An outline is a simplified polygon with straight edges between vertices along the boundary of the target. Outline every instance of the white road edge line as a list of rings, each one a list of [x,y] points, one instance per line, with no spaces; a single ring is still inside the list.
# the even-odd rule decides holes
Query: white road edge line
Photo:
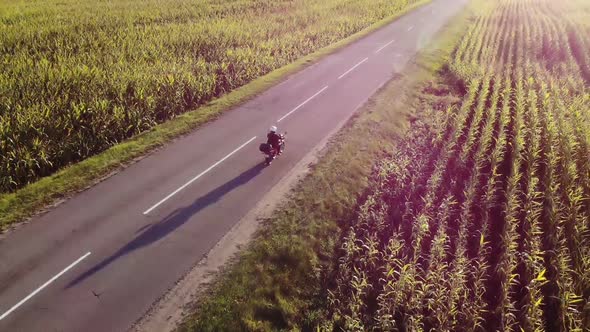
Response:
[[[315,94],[307,99],[292,110],[279,119],[277,122],[280,122],[290,115],[296,111],[308,102],[317,96],[329,87],[327,86],[326,86],[323,88]]]
[[[339,77],[337,78],[340,79],[342,78],[352,71],[357,67],[363,63],[368,60],[368,57],[366,58],[361,61],[344,73]]]
[[[91,252],[87,252],[86,254],[81,257],[64,269],[41,286],[35,290],[22,300],[10,309],[0,316],[0,320],[5,318],[11,313],[19,307],[38,293],[65,273],[83,260],[91,254]]]
[[[196,176],[170,194],[160,201],[142,213],[146,215],[163,203],[182,190],[211,170],[217,166],[237,152],[245,146],[257,138],[256,136],[255,136],[230,153],[214,164],[207,169]]]
[[[391,40],[391,41],[387,43],[374,52],[374,54],[377,54],[378,53],[385,48],[395,41],[396,40]]]
[[[411,31],[413,28],[413,26],[410,26],[407,31]]]

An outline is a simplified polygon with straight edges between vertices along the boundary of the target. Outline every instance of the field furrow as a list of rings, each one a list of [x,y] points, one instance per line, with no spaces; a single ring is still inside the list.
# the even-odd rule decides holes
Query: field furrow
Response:
[[[339,316],[340,309],[333,308],[332,323],[337,327],[361,326],[365,330],[482,331],[584,331],[590,328],[590,227],[589,89],[585,70],[590,52],[586,26],[581,16],[590,17],[590,7],[579,0],[550,1],[546,0],[498,0],[484,3],[474,11],[472,23],[459,40],[437,82],[429,84],[456,84],[462,93],[460,103],[443,111],[426,103],[423,118],[387,162],[381,164],[381,172],[372,181],[373,193],[392,192],[381,200],[374,196],[370,205],[374,215],[385,217],[371,237],[386,245],[381,247],[383,268],[363,269],[357,265],[355,274],[340,274],[339,285],[362,283],[371,300],[365,304],[356,293],[339,293],[343,286],[334,290],[334,298],[346,299],[363,313],[354,317],[357,326]],[[365,204],[349,232],[366,228]],[[377,254],[365,252],[355,258],[360,262]],[[422,93],[433,96],[435,92],[427,88]],[[440,125],[423,126],[429,120]],[[368,310],[376,302],[377,310]],[[369,277],[376,272],[379,278]],[[349,263],[340,266],[349,269]]]

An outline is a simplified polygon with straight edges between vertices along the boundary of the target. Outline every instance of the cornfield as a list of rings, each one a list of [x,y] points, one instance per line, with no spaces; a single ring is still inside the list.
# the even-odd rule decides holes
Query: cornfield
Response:
[[[378,163],[373,170],[371,190],[360,198],[357,215],[345,230],[338,254],[338,262],[329,295],[330,325],[336,331],[588,331],[590,326],[590,2],[583,0],[494,0],[480,3],[469,26],[437,80],[424,88],[425,101],[451,94],[459,97],[455,103],[433,103],[413,124],[411,132],[391,155]]]
[[[159,0],[95,1],[51,0],[47,1],[3,1],[0,5],[0,193],[13,191],[64,166],[84,159],[128,138],[209,101],[256,78],[356,32],[381,19],[399,12],[417,0],[287,0]]]

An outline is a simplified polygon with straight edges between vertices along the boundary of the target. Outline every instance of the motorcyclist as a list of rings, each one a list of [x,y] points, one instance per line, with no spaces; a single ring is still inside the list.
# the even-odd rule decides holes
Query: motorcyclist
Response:
[[[268,134],[267,135],[267,142],[276,152],[277,150],[277,155],[280,155],[282,153],[281,148],[281,137],[277,132],[277,127],[275,126],[271,126],[271,127]]]

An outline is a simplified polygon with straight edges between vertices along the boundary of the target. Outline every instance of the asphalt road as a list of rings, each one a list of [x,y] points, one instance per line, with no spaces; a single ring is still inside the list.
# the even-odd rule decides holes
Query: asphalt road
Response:
[[[467,0],[435,0],[298,73],[245,104],[84,192],[14,232],[0,242],[0,331],[125,331],[149,309],[150,305],[192,267],[301,159],[348,118],[381,86],[405,66],[421,47],[431,41],[436,32],[460,10]],[[278,122],[279,131],[288,131],[286,152],[267,169],[262,164],[263,158],[257,146],[265,140],[266,129]]]

